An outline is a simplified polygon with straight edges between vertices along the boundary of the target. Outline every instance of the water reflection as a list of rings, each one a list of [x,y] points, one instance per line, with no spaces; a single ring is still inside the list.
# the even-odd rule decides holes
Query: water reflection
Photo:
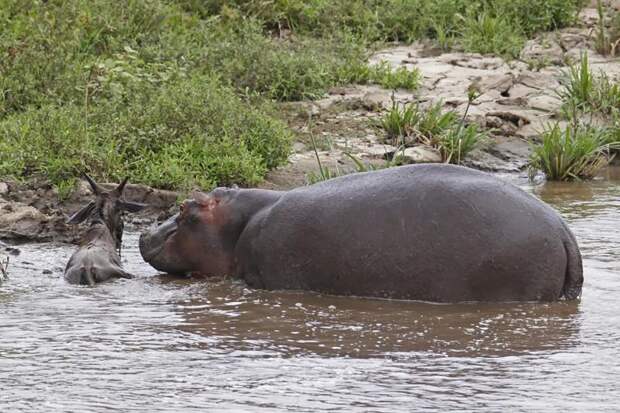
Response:
[[[215,339],[222,345],[237,349],[279,351],[286,355],[311,354],[327,356],[372,357],[408,352],[429,352],[454,356],[508,356],[546,350],[560,350],[576,345],[578,340],[579,302],[542,304],[471,304],[443,305],[384,300],[324,296],[306,293],[251,291],[229,281],[210,283],[205,295],[176,305],[185,321],[179,329]]]

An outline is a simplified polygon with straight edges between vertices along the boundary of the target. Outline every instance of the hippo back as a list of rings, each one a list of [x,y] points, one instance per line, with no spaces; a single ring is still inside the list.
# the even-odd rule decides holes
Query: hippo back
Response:
[[[575,244],[574,239],[557,213],[550,207],[513,185],[482,172],[450,165],[417,165],[346,176],[285,193],[274,205],[261,211],[249,224],[240,241],[244,255],[240,256],[242,276],[255,286],[271,289],[306,289],[332,294],[343,294],[437,301],[504,300],[554,300],[560,297],[564,287],[568,262],[566,244]]]

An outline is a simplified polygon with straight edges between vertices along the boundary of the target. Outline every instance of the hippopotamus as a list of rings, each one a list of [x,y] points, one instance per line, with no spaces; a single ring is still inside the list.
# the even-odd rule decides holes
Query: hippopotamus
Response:
[[[159,271],[175,274],[198,273],[209,276],[230,276],[244,280],[250,287],[272,290],[309,290],[332,295],[346,295],[441,302],[492,301],[550,301],[579,298],[583,281],[582,261],[576,240],[564,221],[554,209],[517,187],[490,174],[464,167],[444,164],[405,166],[345,176],[288,191],[217,188],[209,193],[199,193],[182,204],[178,213],[140,236],[140,250],[144,259]]]
[[[72,255],[65,268],[64,277],[69,283],[89,285],[115,278],[133,278],[133,276],[122,268],[119,252],[121,248],[123,228],[124,226],[122,218],[123,211],[134,212],[142,210],[146,205],[139,203],[123,200],[123,191],[128,180],[126,177],[114,190],[107,191],[85,174],[85,178],[89,183],[96,198],[70,217],[67,222],[71,224],[78,224],[90,218],[89,228],[82,238],[78,250]]]

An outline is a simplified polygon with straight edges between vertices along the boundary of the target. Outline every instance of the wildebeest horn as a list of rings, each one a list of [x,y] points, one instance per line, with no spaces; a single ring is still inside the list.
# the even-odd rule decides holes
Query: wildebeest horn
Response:
[[[85,173],[83,175],[90,185],[95,195],[100,195],[103,191],[104,193],[104,189],[101,187],[91,178]]]
[[[115,190],[116,194],[120,196],[122,193],[126,184],[128,181],[129,177],[125,177],[124,179],[118,186]]]

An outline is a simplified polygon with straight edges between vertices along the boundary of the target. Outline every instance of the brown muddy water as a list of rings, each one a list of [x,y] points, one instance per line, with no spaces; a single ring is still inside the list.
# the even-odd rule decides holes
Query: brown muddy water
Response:
[[[190,411],[335,411],[358,412],[431,411],[620,411],[620,168],[609,169],[605,179],[585,184],[554,184],[533,188],[523,177],[505,177],[539,196],[559,210],[578,237],[584,258],[585,283],[581,302],[545,304],[470,304],[448,305],[322,296],[310,293],[253,291],[236,282],[177,279],[159,275],[143,262],[137,250],[138,233],[126,233],[123,263],[138,278],[112,282],[92,288],[65,284],[61,270],[75,247],[64,245],[24,245],[9,267],[10,279],[0,286],[0,412],[109,411],[179,412]]]

